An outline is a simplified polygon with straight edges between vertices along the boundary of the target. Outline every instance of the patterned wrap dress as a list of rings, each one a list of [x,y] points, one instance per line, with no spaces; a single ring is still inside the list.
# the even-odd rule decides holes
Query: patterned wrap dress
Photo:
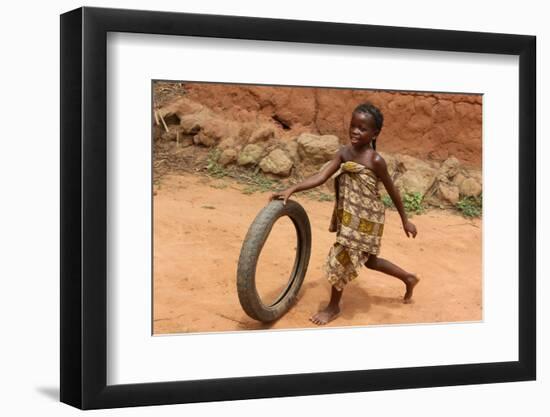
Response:
[[[357,277],[359,268],[368,260],[369,254],[379,255],[385,219],[385,207],[381,199],[378,189],[378,177],[370,168],[352,161],[341,163],[340,169],[334,174],[336,199],[329,229],[330,232],[336,232],[336,241],[330,250],[325,262],[324,268],[328,280],[337,290],[341,291],[345,285]]]

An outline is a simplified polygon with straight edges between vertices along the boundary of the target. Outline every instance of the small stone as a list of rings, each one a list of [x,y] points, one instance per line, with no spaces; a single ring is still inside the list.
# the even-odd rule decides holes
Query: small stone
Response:
[[[340,146],[338,137],[331,135],[326,135],[320,136],[307,133],[303,133],[297,138],[298,148],[298,152],[301,158],[309,163],[316,164],[321,164],[333,158]]]
[[[295,140],[291,140],[291,141],[286,142],[285,141],[284,146],[290,158],[296,163],[299,159],[298,148],[298,144]]]
[[[461,172],[458,172],[454,177],[452,182],[457,186],[460,188],[460,186],[462,183],[466,178]]]
[[[256,164],[259,162],[264,151],[263,147],[257,144],[250,144],[245,146],[239,155],[237,163],[242,166],[243,165]]]
[[[201,129],[205,121],[209,116],[208,112],[198,112],[200,113],[189,114],[183,115],[180,119],[180,128],[184,134],[194,135],[198,133]]]
[[[482,184],[482,174],[481,170],[473,169],[471,169],[467,171],[467,176],[472,178],[476,180],[478,183]]]
[[[271,126],[264,126],[254,131],[251,135],[249,141],[251,143],[264,142],[273,137],[275,132],[274,128]]]
[[[441,199],[445,202],[449,203],[454,206],[458,203],[459,199],[459,189],[455,184],[439,183],[439,195]]]
[[[474,197],[479,196],[482,190],[482,186],[473,178],[467,178],[461,183],[459,187],[460,193],[461,194],[465,196],[470,196]]]
[[[416,171],[407,171],[395,181],[395,186],[399,189],[402,194],[409,193],[418,193],[424,195],[433,183],[434,179],[434,175],[428,172]]]
[[[201,131],[196,135],[194,137],[194,143],[197,144],[201,144],[207,147],[211,147],[215,145],[216,144],[216,140],[212,137],[207,134],[203,131]]]
[[[417,158],[407,155],[395,154],[395,163],[396,167],[392,170],[402,174],[396,178],[395,183],[401,193],[419,193],[423,196],[433,184],[437,171],[429,164]],[[393,175],[391,171],[389,175]]]
[[[195,135],[195,137],[199,143],[210,148],[218,143],[224,138],[228,136],[229,129],[227,124],[222,119],[212,118],[203,122],[201,126],[201,130]]]
[[[269,155],[262,159],[259,165],[262,171],[266,173],[270,173],[282,176],[287,176],[289,175],[293,165],[293,163],[286,153],[280,149],[275,149],[269,153]]]
[[[220,155],[217,162],[223,166],[225,166],[237,160],[237,151],[234,149],[225,149]]]
[[[460,163],[457,158],[456,158],[452,156],[447,159],[444,162],[441,166],[439,171],[439,175],[442,175],[449,179],[452,179],[458,172]]]

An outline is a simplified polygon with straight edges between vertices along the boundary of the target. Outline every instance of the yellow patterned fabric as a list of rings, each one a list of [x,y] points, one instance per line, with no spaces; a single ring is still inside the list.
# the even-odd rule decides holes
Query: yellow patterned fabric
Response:
[[[329,230],[336,233],[336,242],[330,250],[324,268],[330,283],[339,290],[357,276],[357,271],[368,259],[369,254],[378,255],[380,251],[381,239],[383,232],[385,216],[385,208],[378,191],[378,178],[372,170],[356,162],[349,161],[342,164],[334,176],[336,199]]]
[[[340,292],[345,286],[345,285],[354,279],[358,276],[357,270],[368,260],[368,253],[356,250],[352,250],[337,242],[331,247],[324,266],[324,270],[331,285],[335,287]]]

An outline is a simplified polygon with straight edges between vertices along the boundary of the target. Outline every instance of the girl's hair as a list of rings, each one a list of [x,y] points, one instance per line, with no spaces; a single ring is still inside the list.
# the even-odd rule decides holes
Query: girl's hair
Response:
[[[378,130],[381,131],[383,126],[383,122],[384,118],[382,112],[375,106],[369,102],[366,102],[359,105],[354,109],[353,113],[357,113],[370,114],[374,119]],[[372,144],[373,149],[376,150],[376,139],[373,139]]]

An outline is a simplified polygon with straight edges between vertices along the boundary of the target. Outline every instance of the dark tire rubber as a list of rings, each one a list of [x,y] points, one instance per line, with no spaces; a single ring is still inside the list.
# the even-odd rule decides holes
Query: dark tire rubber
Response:
[[[289,199],[284,206],[282,200],[274,200],[259,212],[249,229],[243,243],[239,259],[237,274],[237,288],[240,303],[245,312],[252,318],[262,322],[271,322],[280,318],[289,310],[296,301],[298,293],[302,285],[307,269],[310,257],[311,247],[311,228],[308,216],[302,206],[296,202]],[[292,221],[295,227],[297,240],[295,261],[287,284],[272,304],[268,305],[263,303],[257,291],[255,275],[257,263],[261,252],[275,222],[282,216],[288,216]]]

